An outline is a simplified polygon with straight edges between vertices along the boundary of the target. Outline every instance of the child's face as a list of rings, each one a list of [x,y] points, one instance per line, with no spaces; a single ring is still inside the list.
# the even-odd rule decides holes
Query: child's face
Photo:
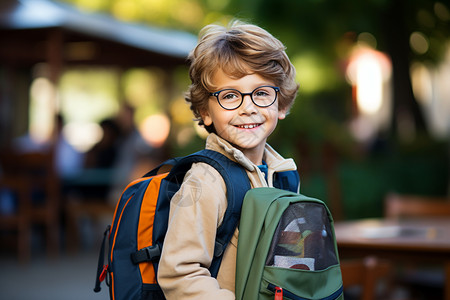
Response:
[[[217,134],[239,149],[256,164],[261,164],[262,157],[266,140],[276,127],[278,119],[284,119],[286,114],[278,109],[278,100],[274,102],[271,106],[265,107],[256,106],[252,101],[249,95],[245,95],[241,106],[233,110],[227,110],[221,107],[215,96],[211,96],[208,103],[207,110],[203,112],[202,117],[205,125],[209,126],[213,123]],[[220,69],[213,76],[213,83],[219,90],[228,89],[234,89],[244,93],[250,93],[258,87],[263,86],[273,86],[274,83],[256,74],[250,74],[238,79],[234,79],[228,76]]]

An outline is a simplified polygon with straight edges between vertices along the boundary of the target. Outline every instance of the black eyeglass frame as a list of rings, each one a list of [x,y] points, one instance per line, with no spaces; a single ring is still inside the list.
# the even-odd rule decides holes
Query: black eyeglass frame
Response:
[[[238,108],[242,105],[245,96],[249,95],[251,100],[255,105],[259,107],[264,108],[268,107],[274,104],[278,97],[278,93],[280,92],[280,88],[278,87],[267,85],[263,85],[265,86],[260,86],[254,89],[252,92],[248,93],[243,93],[236,89],[224,89],[211,93],[210,92],[210,96],[215,96],[219,104],[223,109],[228,110],[234,110]],[[275,91],[275,97],[273,101],[270,104],[266,105],[260,105],[255,102],[252,95],[257,90],[265,87],[269,87],[274,89]],[[241,96],[241,101],[239,105],[234,108],[227,108],[222,105],[219,99],[219,94],[224,91],[228,91],[227,90],[231,91],[235,91],[239,93]]]

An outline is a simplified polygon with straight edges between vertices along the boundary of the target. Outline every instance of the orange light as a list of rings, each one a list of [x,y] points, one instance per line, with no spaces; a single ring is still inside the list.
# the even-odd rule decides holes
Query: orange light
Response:
[[[143,137],[151,146],[156,147],[160,147],[164,144],[167,139],[169,135],[171,126],[169,118],[164,114],[156,114],[148,117],[141,123],[140,130]]]

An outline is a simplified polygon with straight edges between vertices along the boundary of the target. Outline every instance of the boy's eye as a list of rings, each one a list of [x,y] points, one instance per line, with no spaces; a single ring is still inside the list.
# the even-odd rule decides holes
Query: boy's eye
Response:
[[[256,91],[253,94],[254,97],[267,97],[271,94],[266,90],[264,89],[260,89]]]
[[[240,95],[236,92],[232,92],[229,91],[225,92],[224,91],[223,95],[220,95],[220,99],[223,100],[230,101],[234,100],[239,99]]]

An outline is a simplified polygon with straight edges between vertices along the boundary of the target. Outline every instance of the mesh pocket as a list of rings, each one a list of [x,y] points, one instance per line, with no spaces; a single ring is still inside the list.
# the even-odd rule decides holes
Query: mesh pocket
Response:
[[[267,266],[309,270],[313,271],[318,270],[322,270],[338,263],[334,245],[334,237],[328,217],[326,209],[322,204],[310,202],[298,202],[290,205],[285,211],[282,216],[274,234],[266,262]]]

